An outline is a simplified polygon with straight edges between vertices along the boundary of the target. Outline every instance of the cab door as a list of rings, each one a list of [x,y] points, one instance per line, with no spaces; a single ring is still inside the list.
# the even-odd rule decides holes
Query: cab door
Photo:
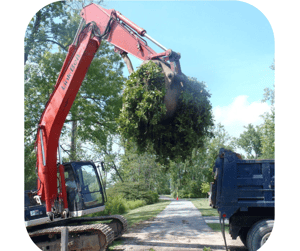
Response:
[[[103,194],[103,192],[99,177],[96,168],[93,163],[88,162],[85,162],[81,163],[76,163],[74,166],[75,171],[77,175],[79,182],[80,189],[83,202],[85,208],[90,208],[99,206],[104,205]]]

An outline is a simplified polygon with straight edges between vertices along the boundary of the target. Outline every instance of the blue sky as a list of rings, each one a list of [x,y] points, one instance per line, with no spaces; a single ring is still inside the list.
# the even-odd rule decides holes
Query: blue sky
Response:
[[[109,9],[115,9],[147,31],[149,35],[166,47],[181,53],[181,65],[183,73],[191,77],[195,77],[200,81],[206,82],[207,88],[211,94],[211,101],[217,122],[221,122],[232,136],[238,136],[243,131],[243,126],[249,123],[258,124],[263,121],[258,116],[269,109],[268,105],[259,103],[263,97],[264,88],[268,87],[272,88],[274,83],[274,72],[268,67],[272,64],[274,57],[274,37],[272,28],[269,22],[262,12],[248,3],[237,1],[106,1],[103,7]],[[138,67],[141,61],[131,56],[134,67]],[[161,52],[160,48],[149,42],[154,50]],[[128,75],[125,68],[125,75]]]

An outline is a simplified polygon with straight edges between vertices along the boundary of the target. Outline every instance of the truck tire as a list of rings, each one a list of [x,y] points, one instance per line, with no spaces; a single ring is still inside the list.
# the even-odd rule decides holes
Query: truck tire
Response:
[[[274,223],[274,220],[268,219],[264,219],[266,220],[262,220],[254,224],[249,231],[247,237],[247,242],[246,240],[248,250],[251,251],[256,251],[266,242],[270,235],[272,231]]]

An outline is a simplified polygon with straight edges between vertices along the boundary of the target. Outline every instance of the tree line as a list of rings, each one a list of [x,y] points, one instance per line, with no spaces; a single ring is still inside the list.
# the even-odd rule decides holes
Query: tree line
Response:
[[[63,161],[82,160],[93,160],[97,163],[105,161],[104,181],[107,188],[112,188],[115,184],[124,183],[141,184],[150,191],[155,191],[160,194],[171,194],[183,197],[205,197],[212,179],[212,169],[220,148],[235,150],[242,149],[246,153],[245,158],[274,158],[275,144],[275,108],[274,89],[266,88],[261,102],[269,102],[271,106],[271,111],[263,115],[263,122],[260,126],[247,125],[243,133],[237,138],[231,137],[222,124],[216,124],[211,127],[212,136],[205,135],[202,147],[193,149],[192,157],[182,162],[171,161],[167,164],[162,164],[156,161],[155,153],[152,149],[142,154],[138,153],[136,143],[127,141],[119,135],[117,122],[122,106],[122,92],[125,80],[123,75],[124,65],[120,56],[115,53],[111,45],[103,41],[100,49],[96,54],[74,102],[62,131],[60,143],[63,150]],[[60,1],[48,5],[37,12],[30,22],[25,33],[24,56],[24,85],[24,117],[25,189],[32,189],[36,183],[36,169],[35,142],[37,130],[37,126],[45,105],[52,91],[67,53],[68,47],[72,42],[80,20],[77,14],[82,7],[91,1]],[[103,1],[92,1],[101,5]],[[275,70],[274,62],[270,69]]]

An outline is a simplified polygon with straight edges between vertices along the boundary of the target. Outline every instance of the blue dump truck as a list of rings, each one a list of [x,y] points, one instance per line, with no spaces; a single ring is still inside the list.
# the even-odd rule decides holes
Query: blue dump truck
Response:
[[[236,239],[238,235],[249,251],[256,251],[266,242],[270,235],[274,224],[274,160],[243,160],[240,155],[229,150],[221,148],[213,170],[214,174],[214,181],[211,185],[210,192],[210,206],[217,209],[220,215],[220,219],[229,219],[229,231],[232,239]]]

